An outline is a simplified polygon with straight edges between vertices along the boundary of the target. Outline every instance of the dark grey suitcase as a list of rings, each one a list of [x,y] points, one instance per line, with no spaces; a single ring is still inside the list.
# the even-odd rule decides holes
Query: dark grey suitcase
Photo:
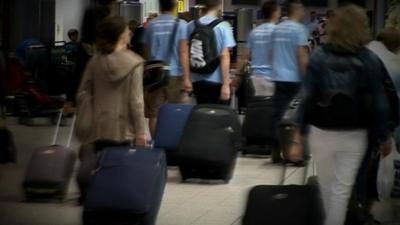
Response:
[[[249,103],[246,110],[246,116],[243,123],[243,133],[242,133],[244,142],[241,148],[243,155],[260,155],[262,156],[271,155],[272,151],[276,144],[276,137],[275,130],[277,121],[273,119],[274,113],[274,102],[273,98],[269,97],[253,97]]]
[[[76,118],[74,114],[73,121],[69,135],[68,142],[65,147],[56,144],[63,112],[60,112],[52,145],[43,147],[36,150],[34,152],[27,168],[23,184],[24,193],[27,200],[58,200],[62,201],[65,197],[70,179],[72,175],[73,169],[76,159],[75,153],[69,148],[71,141]]]
[[[316,177],[311,177],[307,185],[284,185],[286,173],[286,165],[285,163],[282,178],[280,185],[259,185],[252,188],[249,194],[244,217],[243,216],[242,225],[323,225],[324,215],[322,201],[318,186],[314,181]],[[304,181],[307,181],[307,168],[305,168]]]

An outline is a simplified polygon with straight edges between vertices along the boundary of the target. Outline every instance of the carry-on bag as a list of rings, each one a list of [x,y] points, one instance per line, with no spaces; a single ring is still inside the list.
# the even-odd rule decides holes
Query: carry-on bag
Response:
[[[195,178],[217,180],[223,180],[227,183],[231,179],[236,161],[238,149],[236,148],[240,145],[241,139],[241,127],[237,112],[227,106],[219,105],[199,105],[194,107],[186,125],[180,146],[178,152],[178,164],[183,181],[191,178]]]
[[[166,160],[164,150],[158,149],[153,149],[137,148],[129,145],[127,146],[105,148],[103,153],[99,162],[99,166],[91,184],[88,190],[84,205],[83,220],[85,225],[111,225],[118,224],[155,225],[165,187],[167,175],[167,171]]]
[[[62,201],[65,198],[70,179],[71,178],[76,158],[75,152],[69,149],[71,142],[76,118],[74,114],[72,125],[70,129],[67,145],[63,146],[56,144],[59,132],[59,130],[63,114],[61,110],[58,120],[52,144],[53,145],[42,147],[34,151],[26,171],[23,186],[25,194],[27,200],[46,199],[54,199]]]
[[[154,142],[154,147],[157,148],[164,149],[166,153],[167,163],[169,166],[173,166],[177,165],[176,158],[176,153],[183,134],[183,131],[186,124],[188,118],[194,106],[186,104],[164,104],[160,109],[158,117],[155,135]]]
[[[323,207],[318,186],[310,183],[306,185],[284,185],[287,167],[285,162],[280,185],[260,185],[252,188],[249,193],[245,214],[242,221],[242,225],[319,225],[323,224],[324,213],[323,212]],[[307,168],[305,168],[304,181],[307,181]]]

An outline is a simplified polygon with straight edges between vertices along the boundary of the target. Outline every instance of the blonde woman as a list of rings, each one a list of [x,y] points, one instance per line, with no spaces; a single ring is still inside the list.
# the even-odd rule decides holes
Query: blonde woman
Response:
[[[304,100],[299,111],[299,117],[303,136],[309,131],[308,139],[311,152],[317,167],[317,172],[326,214],[326,220],[324,225],[344,225],[347,208],[358,170],[366,153],[369,135],[377,149],[387,150],[387,141],[390,131],[390,116],[389,105],[386,98],[383,86],[384,74],[388,74],[383,65],[377,57],[365,47],[371,40],[368,19],[364,10],[354,5],[350,5],[339,9],[331,20],[328,29],[328,42],[325,46],[316,49],[311,58],[307,71],[304,85],[305,93]],[[293,141],[298,144],[302,139]]]

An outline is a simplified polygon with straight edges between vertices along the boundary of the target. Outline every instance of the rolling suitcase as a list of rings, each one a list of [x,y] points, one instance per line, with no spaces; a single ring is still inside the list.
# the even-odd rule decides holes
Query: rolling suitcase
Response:
[[[284,185],[286,173],[286,165],[285,163],[282,178],[280,185],[263,185],[255,186],[250,190],[244,216],[242,222],[243,225],[322,225],[324,217],[322,202],[318,186],[314,184],[302,185]],[[307,170],[305,168],[304,181],[306,181],[307,175]]]
[[[184,128],[186,124],[188,118],[193,108],[193,105],[177,104],[166,104],[161,107],[158,118],[154,141],[154,147],[157,148],[164,149],[166,153],[167,161],[168,166],[177,166],[176,157],[176,152],[182,137]]]
[[[88,190],[84,205],[83,220],[85,225],[109,225],[118,224],[153,225],[155,224],[165,187],[167,175],[166,159],[164,151],[159,149],[147,149],[135,148],[131,146],[124,146],[122,147],[116,147],[106,148],[100,160],[98,169]]]
[[[65,147],[56,144],[63,113],[64,112],[60,112],[52,145],[40,148],[34,151],[26,171],[23,186],[24,191],[27,200],[46,199],[56,199],[62,201],[65,197],[70,179],[71,178],[76,158],[75,154],[69,147],[72,139],[76,116],[74,116],[71,128],[69,134],[68,142]]]
[[[241,127],[237,113],[232,109],[226,106],[220,105],[199,105],[194,107],[186,125],[180,146],[178,152],[178,164],[183,181],[192,178],[219,180],[223,180],[227,183],[232,177],[237,155],[237,147],[241,141]]]
[[[243,133],[242,133],[244,142],[241,148],[243,154],[246,155],[248,154],[253,155],[261,155],[263,156],[270,155],[275,144],[275,124],[277,122],[274,118],[274,102],[273,98],[269,97],[254,97],[247,107],[246,111],[246,115],[243,124]]]

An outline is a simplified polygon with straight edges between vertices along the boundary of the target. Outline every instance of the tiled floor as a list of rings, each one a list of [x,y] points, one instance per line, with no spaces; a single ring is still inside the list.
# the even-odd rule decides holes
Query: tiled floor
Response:
[[[278,184],[282,173],[281,167],[271,164],[269,159],[239,158],[235,172],[234,177],[228,185],[216,184],[181,183],[178,170],[174,168],[169,169],[169,178],[158,219],[157,225],[240,225],[248,192],[251,187],[260,184]],[[48,144],[51,140],[54,127],[48,126],[27,127],[17,125],[12,121],[11,126],[18,144],[19,161],[17,165],[10,165],[0,166],[0,225],[80,225],[81,208],[76,205],[76,200],[79,193],[74,180],[70,185],[68,197],[66,203],[25,203],[20,189],[25,167],[34,148]],[[290,168],[287,174],[286,184],[302,183],[303,169]],[[62,128],[62,141],[66,140],[67,128]],[[73,142],[73,149],[77,149],[78,144]]]

